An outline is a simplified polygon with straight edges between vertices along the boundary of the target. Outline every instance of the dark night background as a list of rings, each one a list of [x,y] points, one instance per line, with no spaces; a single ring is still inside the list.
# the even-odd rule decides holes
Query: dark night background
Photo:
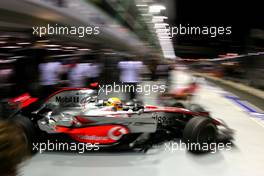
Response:
[[[178,56],[183,57],[195,58],[196,57],[217,57],[217,55],[228,52],[246,53],[246,52],[254,50],[258,47],[263,44],[263,41],[259,42],[258,39],[252,38],[252,29],[264,29],[263,23],[264,15],[262,9],[262,5],[261,1],[237,1],[233,0],[211,1],[205,0],[201,1],[193,0],[175,0],[177,1],[166,0],[166,7],[168,7],[165,15],[168,15],[170,26],[176,26],[180,24],[184,25],[188,24],[191,26],[232,26],[232,35],[224,36],[219,36],[215,38],[212,38],[208,36],[189,36],[191,35],[177,36],[174,40],[175,49]]]

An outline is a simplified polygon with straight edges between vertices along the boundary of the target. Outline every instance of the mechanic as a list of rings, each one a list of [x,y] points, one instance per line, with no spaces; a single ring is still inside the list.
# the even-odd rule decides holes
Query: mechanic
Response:
[[[102,71],[102,67],[103,67],[101,63],[97,62],[95,58],[92,58],[90,64],[89,63],[90,68],[89,75],[88,85],[90,85],[94,83],[98,83],[99,81],[100,75]]]
[[[74,65],[71,69],[69,73],[69,86],[72,87],[85,87],[86,81],[89,76],[91,69],[91,68],[89,63],[82,63],[80,59],[81,58],[77,58]]]
[[[143,67],[143,63],[140,61],[135,61],[128,59],[126,61],[122,61],[118,63],[118,66],[121,71],[120,77],[120,81],[125,84],[128,85],[129,89],[130,90],[125,90],[129,98],[127,99],[131,100],[135,99],[137,95],[136,88],[137,85],[140,81],[140,71]],[[130,86],[131,87],[132,85],[133,89],[131,90]]]
[[[40,75],[40,84],[42,87],[42,96],[45,97],[49,95],[53,92],[54,92],[56,86],[58,85],[59,81],[59,76],[62,71],[62,66],[60,62],[50,60],[53,58],[49,57],[47,57],[44,59],[44,63],[42,63],[39,65]]]

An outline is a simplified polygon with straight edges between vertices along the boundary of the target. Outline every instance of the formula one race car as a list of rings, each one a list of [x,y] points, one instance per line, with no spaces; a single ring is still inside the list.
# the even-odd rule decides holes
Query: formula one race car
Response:
[[[192,143],[207,144],[225,140],[232,140],[232,130],[222,121],[212,118],[208,112],[203,112],[176,107],[162,107],[150,105],[145,105],[138,101],[121,102],[118,98],[111,98],[107,100],[99,100],[97,94],[94,90],[82,88],[69,88],[62,89],[54,93],[44,100],[33,98],[28,94],[24,94],[18,97],[11,99],[7,102],[10,107],[17,106],[21,107],[7,118],[13,121],[24,129],[26,138],[29,146],[37,139],[38,140],[44,136],[64,136],[65,139],[79,143],[86,143],[97,144],[103,147],[126,147],[130,149],[141,149],[145,151],[155,143],[170,139],[181,137],[187,143]]]

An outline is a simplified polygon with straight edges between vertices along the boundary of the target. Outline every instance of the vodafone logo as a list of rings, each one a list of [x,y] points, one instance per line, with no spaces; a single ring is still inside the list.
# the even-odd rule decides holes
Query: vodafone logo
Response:
[[[108,133],[108,137],[113,140],[119,140],[123,135],[128,133],[128,130],[125,128],[120,126],[116,126],[116,127],[111,128]]]
[[[70,129],[66,127],[57,127],[57,131],[63,133],[69,134],[74,140],[81,142],[104,144],[111,144],[116,142],[124,135],[129,133],[129,131],[126,127],[119,125],[100,125],[98,126],[90,126],[82,128]]]

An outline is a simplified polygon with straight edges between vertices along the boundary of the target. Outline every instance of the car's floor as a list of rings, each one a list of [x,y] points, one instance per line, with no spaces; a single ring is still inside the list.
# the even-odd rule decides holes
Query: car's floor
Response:
[[[154,176],[185,175],[194,175],[198,176],[211,175],[232,176],[237,175],[241,176],[245,175],[264,176],[264,158],[263,154],[264,142],[264,123],[260,118],[258,119],[248,113],[234,102],[224,96],[227,93],[216,87],[202,80],[199,92],[195,100],[211,112],[213,117],[221,118],[225,120],[227,124],[235,130],[235,138],[234,145],[231,150],[220,151],[214,154],[194,155],[184,150],[168,151],[165,145],[150,150],[146,153],[134,152],[111,153],[103,152],[81,154],[71,153],[62,153],[50,152],[37,155],[22,166],[21,172],[26,176],[67,176],[80,175],[111,176],[122,175],[145,176],[149,175]],[[148,103],[152,103],[155,99],[153,95],[148,98]],[[182,78],[187,75],[182,72],[177,75]]]

